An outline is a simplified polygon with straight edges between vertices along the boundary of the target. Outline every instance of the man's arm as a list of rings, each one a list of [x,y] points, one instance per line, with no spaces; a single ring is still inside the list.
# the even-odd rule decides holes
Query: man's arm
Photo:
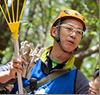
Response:
[[[11,82],[7,80],[9,80],[10,79],[6,76],[8,76],[10,68],[11,62],[7,63],[6,65],[0,66],[0,88],[5,86],[9,83]],[[6,81],[4,84],[3,81]]]
[[[0,72],[0,83],[5,83],[9,80],[11,79],[10,74],[9,75],[10,71],[11,70],[7,71]]]

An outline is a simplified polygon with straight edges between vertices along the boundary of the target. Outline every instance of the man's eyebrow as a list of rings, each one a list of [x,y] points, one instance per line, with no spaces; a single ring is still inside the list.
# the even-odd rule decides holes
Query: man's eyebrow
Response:
[[[73,27],[73,25],[69,24],[67,25],[69,25]],[[79,28],[77,29],[84,30],[80,28]]]

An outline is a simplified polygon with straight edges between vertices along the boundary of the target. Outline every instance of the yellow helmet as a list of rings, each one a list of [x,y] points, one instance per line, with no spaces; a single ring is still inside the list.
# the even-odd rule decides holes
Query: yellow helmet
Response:
[[[86,27],[86,22],[85,24],[84,18],[80,13],[74,10],[69,9],[65,9],[61,11],[54,21],[52,25],[52,28],[54,26],[57,21],[61,18],[74,18],[82,22],[84,31],[85,31]]]

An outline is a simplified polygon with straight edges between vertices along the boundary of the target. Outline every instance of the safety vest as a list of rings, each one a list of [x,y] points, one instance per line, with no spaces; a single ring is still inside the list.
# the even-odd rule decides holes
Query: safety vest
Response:
[[[76,69],[74,70],[73,70],[55,79],[51,81],[50,82],[43,85],[37,89],[36,89],[35,93],[39,94],[43,93],[44,94],[73,94],[74,92],[75,77],[76,73]],[[37,78],[37,80],[39,80],[44,77],[47,76],[42,72],[41,67],[41,60],[38,61],[38,62],[34,67],[31,72],[31,74],[30,78]],[[17,82],[11,92],[11,94],[14,94],[17,90],[18,92],[18,84]],[[24,88],[30,84],[31,83],[27,80],[23,80],[23,86]],[[32,92],[29,93],[32,94]]]

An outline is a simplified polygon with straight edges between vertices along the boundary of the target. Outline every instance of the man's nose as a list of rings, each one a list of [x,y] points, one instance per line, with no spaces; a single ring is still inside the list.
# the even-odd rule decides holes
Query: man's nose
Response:
[[[70,34],[71,37],[75,39],[77,35],[76,36],[76,31],[74,29]]]

